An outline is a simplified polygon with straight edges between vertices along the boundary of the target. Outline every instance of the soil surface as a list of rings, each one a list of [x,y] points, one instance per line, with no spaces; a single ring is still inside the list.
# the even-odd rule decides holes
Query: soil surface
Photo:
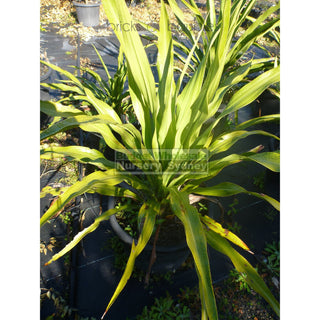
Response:
[[[162,223],[160,228],[159,237],[157,241],[157,246],[162,246],[166,247],[175,246],[181,244],[185,242],[185,235],[184,228],[180,220],[175,216],[174,216],[170,219],[168,219]],[[151,238],[151,243],[153,243],[152,239]]]

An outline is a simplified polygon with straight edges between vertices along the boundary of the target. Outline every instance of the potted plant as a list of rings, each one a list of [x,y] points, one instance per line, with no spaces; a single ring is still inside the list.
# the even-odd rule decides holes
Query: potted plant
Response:
[[[99,0],[75,0],[77,1],[73,1],[73,3],[76,8],[78,22],[83,24],[84,26],[93,27],[99,25],[99,18],[101,1]]]
[[[157,273],[167,273],[178,269],[186,260],[190,253],[185,240],[183,226],[179,220],[174,215],[171,218],[161,222],[161,228],[156,228],[157,232],[155,234],[149,241],[144,250],[138,258],[135,265],[141,270],[146,272],[145,280],[148,284],[151,271]],[[120,212],[110,217],[110,224],[114,232],[125,245],[130,248],[133,242],[138,243],[137,236],[140,232],[136,214],[139,210],[139,206],[136,204],[132,204],[130,210],[132,214],[125,212]],[[122,203],[117,204],[122,206]]]
[[[123,275],[102,317],[103,318],[125,286],[132,273],[135,261],[154,234],[154,246],[163,221],[177,217],[184,227],[185,239],[194,260],[199,280],[199,288],[202,306],[202,319],[218,319],[207,249],[207,244],[229,257],[237,270],[246,275],[246,282],[265,299],[279,315],[279,304],[253,267],[229,242],[239,246],[246,251],[251,252],[245,243],[234,234],[209,217],[201,214],[192,204],[204,197],[224,197],[242,193],[264,199],[279,211],[279,202],[267,195],[248,191],[242,187],[227,181],[210,187],[204,184],[220,173],[223,168],[244,161],[253,161],[273,171],[279,172],[279,152],[262,152],[262,147],[258,146],[241,154],[232,153],[230,149],[236,142],[253,134],[258,134],[278,138],[267,132],[259,130],[244,130],[252,125],[266,121],[279,119],[279,115],[270,115],[249,120],[234,127],[230,127],[218,135],[214,135],[214,129],[222,119],[252,102],[269,86],[280,81],[278,65],[258,75],[241,87],[236,87],[257,65],[254,60],[229,65],[229,51],[232,46],[232,56],[241,59],[252,39],[261,36],[266,30],[260,28],[260,21],[251,25],[250,36],[246,33],[233,45],[233,37],[247,13],[244,1],[221,0],[219,20],[215,20],[213,1],[207,1],[209,18],[214,27],[207,49],[197,68],[186,85],[182,89],[182,83],[194,52],[198,46],[202,29],[185,61],[185,65],[179,78],[175,81],[173,43],[167,11],[163,1],[161,7],[160,29],[158,35],[158,52],[157,67],[159,83],[155,81],[148,58],[137,31],[125,32],[125,27],[114,29],[127,60],[129,90],[134,110],[139,123],[138,128],[130,123],[123,123],[113,108],[104,101],[99,99],[74,76],[74,92],[82,92],[85,98],[97,111],[98,115],[88,115],[71,104],[66,106],[59,102],[41,103],[41,111],[63,118],[40,133],[43,140],[59,132],[77,127],[100,135],[114,152],[114,160],[108,159],[98,150],[80,146],[61,147],[57,146],[45,147],[40,151],[43,158],[63,157],[95,165],[97,170],[68,188],[41,217],[41,226],[49,220],[73,198],[87,192],[110,196],[131,198],[141,203],[137,216],[141,231],[136,243],[132,242],[130,255]],[[124,0],[102,0],[103,6],[110,22],[116,25],[126,24],[131,25],[132,19]],[[94,223],[77,234],[73,240],[46,264],[57,260],[98,227],[100,223],[119,211],[125,211],[127,204],[108,210],[95,219]],[[223,110],[219,111],[224,95],[232,88],[237,88]]]
[[[44,81],[48,79],[52,72],[52,69],[47,66],[43,64],[40,64],[40,81]],[[49,59],[48,59],[46,50],[43,50],[43,52],[40,52],[40,59],[44,59],[42,60],[45,61],[49,62]]]

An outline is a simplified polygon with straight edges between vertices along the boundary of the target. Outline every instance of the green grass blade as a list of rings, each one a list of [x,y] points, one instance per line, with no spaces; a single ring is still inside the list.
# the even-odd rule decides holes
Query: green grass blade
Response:
[[[50,186],[46,186],[41,190],[40,194],[40,198],[44,198],[45,196],[50,195],[54,197],[61,195],[64,192],[70,187],[66,186],[68,187],[61,187],[55,188]]]
[[[243,8],[246,1],[247,0],[234,0],[231,7],[230,27],[230,31],[229,34],[232,34],[231,30],[233,29],[233,28],[237,23],[238,22],[241,11]]]
[[[252,62],[250,61],[236,68],[221,79],[219,86],[212,97],[212,100],[208,105],[208,120],[215,116],[216,113],[219,109],[223,100],[225,94],[234,86],[244,79],[245,77],[251,69]],[[202,148],[205,146],[207,147],[210,140],[212,136],[212,129],[214,126],[214,122],[210,121],[209,124],[206,124],[201,127],[201,134],[195,131],[195,137],[193,141],[192,148]],[[207,102],[210,99],[211,97],[207,97]]]
[[[135,75],[135,80],[146,101],[153,104],[155,99],[154,92],[154,80],[147,56],[138,33],[134,28],[128,31],[126,27],[132,23],[132,19],[124,1],[112,0],[102,0],[102,3],[109,20],[115,26],[114,30],[119,40],[125,54],[132,73]]]
[[[251,69],[252,61],[249,62],[234,68],[233,70],[222,76],[219,85],[218,83],[218,88],[214,88],[214,90],[209,99],[208,110],[208,117],[214,117],[221,105],[224,97],[226,93],[243,80],[247,76]]]
[[[105,94],[103,90],[98,86],[91,81],[93,80],[88,80],[85,78],[81,78],[82,83],[85,88],[91,90],[92,92],[98,99],[103,100],[104,100]],[[70,100],[74,99],[75,97],[74,95],[70,97]],[[78,100],[82,101],[81,96],[78,96]],[[100,83],[98,80],[99,86],[102,82],[100,79]],[[86,71],[89,73],[93,73],[95,72],[90,72]],[[84,93],[83,94],[84,96]]]
[[[250,70],[249,74],[256,73],[254,72],[266,71],[275,67],[275,65],[277,58],[273,57],[268,57],[270,58],[253,59],[252,62],[252,66]]]
[[[242,40],[239,46],[234,49],[238,49],[234,51],[233,52],[233,56],[230,56],[230,61],[228,62],[228,66],[235,62],[237,60],[253,45],[258,45],[254,42],[256,41],[271,30],[272,30],[280,25],[280,20],[281,19],[277,18],[263,25],[258,27],[255,31],[248,35],[248,37]]]
[[[208,119],[210,114],[208,106],[215,95],[220,83],[224,68],[224,63],[228,48],[227,43],[227,39],[230,21],[230,12],[231,0],[226,0],[221,2],[221,28],[214,34],[219,36],[217,42],[213,47],[213,39],[211,39],[209,48],[207,49],[206,56],[210,52],[210,65],[206,72],[207,77],[205,79],[200,95],[199,95],[191,108],[193,111],[190,118],[194,119],[192,123],[186,127],[181,134],[184,147],[191,145],[199,138],[199,134],[201,130],[201,125]]]
[[[216,54],[218,58],[217,61],[221,61],[221,63],[224,59],[224,56],[228,48],[226,44],[227,44],[228,37],[230,24],[231,6],[231,0],[222,0],[220,3],[220,10],[221,24],[221,30],[219,36],[218,44]]]

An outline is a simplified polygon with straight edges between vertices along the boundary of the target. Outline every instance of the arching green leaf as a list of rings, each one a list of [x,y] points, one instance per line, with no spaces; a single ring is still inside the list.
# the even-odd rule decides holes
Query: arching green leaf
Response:
[[[107,170],[115,167],[115,163],[106,159],[102,153],[97,150],[86,147],[78,146],[67,146],[65,147],[51,146],[41,150],[40,155],[41,159],[46,159],[48,160],[60,158],[69,158],[70,160],[74,160],[78,161],[82,163],[88,163],[94,165],[103,170]]]
[[[245,274],[246,276],[245,280],[252,288],[266,300],[278,315],[280,312],[279,303],[274,297],[264,282],[256,271],[245,258],[238,253],[225,239],[218,234],[210,230],[206,230],[206,237],[208,242],[211,247],[225,255],[229,257],[237,270],[240,272]]]
[[[198,213],[195,207],[191,206],[189,203],[189,199],[188,194],[177,190],[176,188],[169,188],[170,196],[169,196],[171,207],[175,215],[181,220],[184,225],[187,243],[194,259],[200,283],[203,293],[203,299],[202,303],[205,308],[210,320],[218,319],[216,304],[212,284],[209,261],[207,253],[207,248],[205,236],[201,221]]]
[[[50,116],[57,117],[67,117],[81,115],[86,115],[80,110],[79,110],[72,106],[67,106],[62,104],[58,102],[48,101],[42,101],[41,99],[40,104],[40,111]]]
[[[118,184],[123,181],[123,178],[117,174],[117,172],[113,169],[104,172],[98,171],[93,173],[83,178],[83,180],[77,182],[70,187],[60,196],[53,202],[49,208],[40,219],[40,226],[41,226],[54,216],[58,212],[71,200],[76,197],[86,192],[92,192],[95,185],[104,184],[104,185],[112,187],[112,189],[109,195],[119,196],[124,194],[125,190],[114,186]]]
[[[120,211],[127,209],[130,205],[125,205],[118,208],[114,208],[107,211],[100,215],[99,217],[95,218],[94,222],[88,227],[87,227],[81,231],[75,236],[71,242],[67,244],[64,248],[52,257],[45,265],[46,266],[57,260],[68,252],[78,244],[85,236],[94,231],[95,231],[101,222],[109,219],[111,215],[115,214]]]
[[[232,232],[227,229],[223,228],[221,224],[217,222],[213,219],[205,215],[206,216],[201,216],[201,221],[211,230],[230,241],[247,251],[251,252],[248,246],[236,235]]]
[[[268,196],[261,193],[251,192],[236,184],[229,182],[225,182],[214,186],[206,187],[199,187],[192,190],[193,193],[203,195],[209,196],[224,197],[231,196],[236,194],[243,193],[257,197],[262,199],[270,203],[273,207],[279,211],[280,209],[280,205],[278,201]]]
[[[140,214],[144,215],[145,219],[141,233],[139,237],[137,245],[136,246],[133,240],[131,251],[125,270],[119,283],[104,313],[101,318],[102,320],[106,314],[125,286],[127,282],[131,276],[134,266],[135,260],[145,247],[149,240],[152,234],[155,224],[155,218],[159,211],[159,204],[155,203],[146,203],[142,205],[139,215]]]

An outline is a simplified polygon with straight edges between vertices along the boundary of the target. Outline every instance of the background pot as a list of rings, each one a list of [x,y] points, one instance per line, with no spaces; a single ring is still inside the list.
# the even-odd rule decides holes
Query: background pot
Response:
[[[49,78],[52,72],[52,69],[48,67],[47,68],[46,70],[44,65],[41,65],[40,68],[45,68],[43,69],[48,71],[44,72],[46,73],[40,74],[40,82],[43,82]]]
[[[190,252],[185,240],[186,239],[181,239],[182,241],[176,245],[172,246],[156,246],[156,260],[152,267],[152,271],[159,273],[164,273],[178,269],[183,263],[187,258]],[[137,240],[133,238],[122,229],[117,220],[115,214],[109,218],[111,227],[117,236],[126,244],[131,247],[133,240],[137,245]],[[136,265],[139,269],[144,270],[148,270],[151,254],[153,246],[149,243],[138,257],[136,261]]]
[[[74,1],[73,3],[76,8],[78,22],[83,24],[85,26],[91,27],[99,25],[99,15],[101,2],[100,1],[96,3],[89,3],[87,4]]]
[[[252,113],[253,117],[263,116],[265,115],[276,114],[280,113],[280,99],[275,96],[267,90],[260,95],[252,105]]]

